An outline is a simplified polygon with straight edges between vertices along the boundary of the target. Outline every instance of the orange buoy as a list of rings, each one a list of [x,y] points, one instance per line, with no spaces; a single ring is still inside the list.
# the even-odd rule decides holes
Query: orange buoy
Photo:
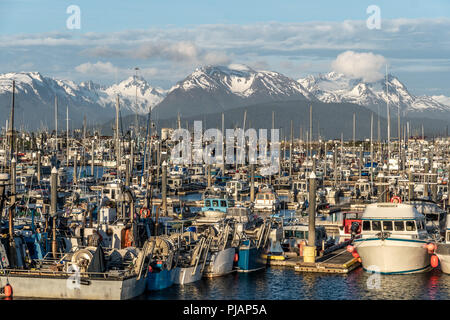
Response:
[[[435,245],[432,243],[428,243],[426,246],[429,252],[431,251],[432,253],[435,249]]]
[[[147,218],[151,217],[151,213],[150,209],[146,208],[147,207],[142,207],[139,212],[140,217],[143,218]]]
[[[362,263],[362,259],[360,257],[356,260],[360,263]]]
[[[235,253],[234,258],[234,262],[238,262],[239,258],[238,253]]]
[[[360,257],[358,253],[355,251],[353,251],[352,254],[353,257],[357,259]]]
[[[352,245],[348,245],[346,250],[350,253],[352,253],[355,249]]]
[[[7,283],[4,288],[4,292],[6,297],[12,297],[13,293],[12,286],[8,283]]]
[[[435,255],[433,254],[431,257],[431,265],[434,269],[435,268],[439,265],[439,258]]]

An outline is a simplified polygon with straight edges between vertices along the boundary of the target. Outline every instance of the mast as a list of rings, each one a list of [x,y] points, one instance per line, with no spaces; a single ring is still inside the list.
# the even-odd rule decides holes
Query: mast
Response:
[[[137,67],[135,67],[135,137],[138,137],[139,128],[138,113],[137,114],[138,106],[137,96],[138,86],[137,80],[138,78],[138,72],[139,68]]]
[[[58,146],[58,118],[57,120],[58,104],[57,97],[55,94],[55,157],[57,156]]]
[[[10,153],[9,157],[10,161],[10,181],[12,194],[10,198],[10,203],[8,213],[9,238],[11,263],[15,268],[17,259],[16,252],[16,248],[14,238],[14,219],[16,196],[15,197],[16,189],[16,161],[13,156],[14,150],[14,119],[15,97],[15,82],[13,79],[12,94],[12,102],[9,127],[10,125]]]
[[[10,138],[9,149],[9,160],[11,160],[13,156],[14,150],[14,116],[15,96],[15,80],[13,80],[12,87],[12,104],[10,116],[9,127],[9,134]]]
[[[389,98],[388,93],[389,95],[388,86],[388,68],[386,64],[386,94],[387,112],[387,144],[388,160],[387,165],[389,171],[389,167],[390,151],[390,115],[389,102]]]
[[[119,126],[119,96],[117,93],[116,104],[116,126],[115,130],[116,134],[115,141],[116,139],[116,163],[117,173],[119,173],[120,152],[120,145]]]
[[[68,163],[69,161],[69,109],[67,104],[66,111],[66,167],[70,166],[69,165]]]

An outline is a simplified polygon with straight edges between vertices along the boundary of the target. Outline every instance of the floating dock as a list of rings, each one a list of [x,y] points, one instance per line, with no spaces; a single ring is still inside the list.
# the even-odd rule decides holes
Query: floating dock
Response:
[[[303,261],[303,257],[295,256],[288,257],[284,260],[268,260],[268,264],[271,266],[293,267],[297,272],[308,272],[331,273],[337,273],[346,274],[360,266],[362,264],[357,259],[352,256],[352,254],[347,251],[345,246],[322,256],[316,257],[316,263],[308,263]]]

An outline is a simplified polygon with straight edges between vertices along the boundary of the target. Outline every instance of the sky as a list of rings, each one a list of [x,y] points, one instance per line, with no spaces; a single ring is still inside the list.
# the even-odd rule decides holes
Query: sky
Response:
[[[39,71],[44,75],[78,82],[90,80],[106,85],[121,81],[134,73],[134,67],[140,67],[139,73],[152,85],[168,88],[200,66],[211,64],[227,65],[233,63],[246,64],[255,69],[277,71],[295,79],[311,74],[339,71],[348,75],[373,80],[382,76],[386,65],[415,95],[450,95],[450,0],[409,1],[321,0],[312,1],[274,0],[217,1],[209,0],[126,1],[42,0],[0,0],[0,73],[30,71]],[[380,28],[368,28],[367,20],[373,18],[374,11],[367,12],[368,7],[374,5],[379,8]],[[73,11],[66,12],[73,4],[80,9],[79,28],[68,28],[67,21],[74,27]]]

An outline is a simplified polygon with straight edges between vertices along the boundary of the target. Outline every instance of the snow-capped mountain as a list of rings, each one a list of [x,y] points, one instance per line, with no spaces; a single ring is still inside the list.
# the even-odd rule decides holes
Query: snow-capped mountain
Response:
[[[247,66],[238,64],[232,64],[226,67],[224,66],[209,66],[198,68],[190,75],[178,84],[171,88],[170,93],[179,89],[186,91],[192,90],[198,88],[209,90],[222,89],[240,97],[247,98],[260,95],[276,97],[285,96],[305,97],[311,100],[314,98],[301,84],[279,73],[270,71],[256,71]]]
[[[234,64],[227,66],[208,66],[198,68],[191,74],[170,89],[165,99],[154,110],[163,118],[171,117],[179,112],[185,116],[223,111],[241,106],[272,101],[301,100],[316,100],[313,94],[309,92],[298,82],[279,73],[270,71],[257,71],[245,65]]]
[[[198,68],[191,74],[167,91],[152,87],[144,78],[133,76],[109,87],[88,81],[77,84],[69,80],[59,80],[44,76],[37,72],[10,73],[0,74],[0,121],[3,125],[9,116],[11,102],[12,80],[16,80],[16,125],[31,129],[35,129],[43,125],[53,129],[54,123],[54,99],[58,98],[58,119],[63,122],[66,118],[66,107],[68,107],[71,127],[79,127],[85,115],[89,124],[102,124],[115,117],[116,98],[118,93],[122,115],[133,113],[146,114],[151,106],[154,110],[154,117],[160,119],[176,118],[178,112],[183,117],[197,116],[226,112],[236,108],[269,103],[275,107],[277,102],[295,101],[332,103],[338,107],[350,103],[364,106],[375,112],[380,111],[381,115],[385,116],[387,99],[395,115],[399,104],[403,115],[434,119],[450,119],[450,98],[443,96],[414,96],[397,77],[388,75],[389,95],[386,95],[386,84],[384,80],[370,83],[355,79],[333,72],[326,74],[311,76],[296,81],[279,73],[270,71],[258,71],[243,65],[230,65],[228,66],[207,66]]]
[[[368,107],[377,113],[379,107],[386,106],[388,100],[391,107],[395,109],[399,106],[403,115],[417,115],[446,112],[450,112],[450,106],[443,103],[434,97],[426,96],[416,96],[409,92],[405,85],[394,76],[390,75],[387,76],[388,89],[386,94],[386,80],[384,79],[374,82],[365,82],[360,79],[351,79],[342,74],[332,72],[325,74],[320,74],[316,76],[310,75],[304,78],[298,80],[298,82],[322,102],[332,103],[353,103]]]
[[[102,90],[103,96],[100,100],[105,106],[112,102],[111,97],[115,101],[117,93],[119,94],[123,104],[131,110],[140,114],[146,114],[151,106],[152,108],[164,99],[166,91],[160,88],[152,88],[145,79],[141,77],[132,76],[127,79],[117,84],[115,84]]]
[[[135,113],[146,114],[149,107],[153,107],[165,97],[165,90],[151,87],[143,78],[134,76],[112,86],[104,87],[91,81],[84,82],[77,84],[69,80],[60,80],[42,76],[39,72],[24,72],[22,73],[8,73],[0,75],[0,102],[4,112],[1,120],[7,119],[11,104],[12,79],[15,83],[17,124],[23,123],[35,128],[44,123],[51,128],[53,127],[55,95],[58,101],[60,120],[65,119],[66,107],[69,107],[69,117],[75,125],[79,125],[85,115],[89,120],[102,123],[114,116],[116,97],[118,93],[122,114]]]

